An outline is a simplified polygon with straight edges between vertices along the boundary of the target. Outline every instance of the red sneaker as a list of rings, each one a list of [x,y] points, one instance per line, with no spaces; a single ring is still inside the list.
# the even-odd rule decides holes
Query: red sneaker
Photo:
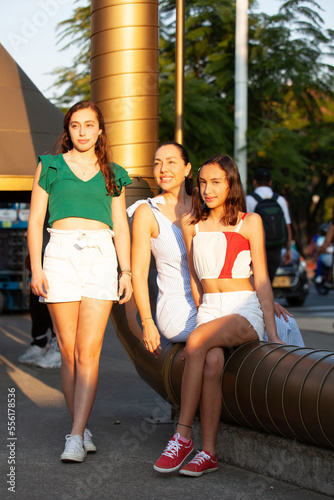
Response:
[[[191,439],[188,443],[179,442],[180,434],[176,433],[170,441],[169,441],[167,446],[161,456],[157,461],[154,466],[154,470],[159,472],[166,473],[172,472],[179,469],[184,461],[193,450],[193,443]]]
[[[215,472],[218,469],[217,456],[213,456],[208,452],[203,451],[199,451],[191,461],[187,464],[180,470],[180,474],[188,476],[198,477],[205,473]]]

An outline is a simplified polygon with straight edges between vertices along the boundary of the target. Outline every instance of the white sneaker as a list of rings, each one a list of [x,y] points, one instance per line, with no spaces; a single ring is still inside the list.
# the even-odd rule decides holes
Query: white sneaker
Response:
[[[36,345],[32,345],[21,355],[18,357],[18,361],[21,363],[33,364],[39,358],[45,354],[46,350],[44,346],[43,348]]]
[[[85,428],[84,433],[84,445],[88,453],[92,453],[96,452],[97,449],[92,440],[92,435],[89,429]]]
[[[33,364],[34,364],[39,367],[44,368],[60,368],[61,366],[61,355],[58,347],[57,340],[55,337],[54,339],[52,339],[50,347],[44,355],[36,360]]]
[[[66,442],[64,451],[61,456],[61,460],[65,462],[83,462],[87,455],[87,452],[85,448],[83,440],[81,435],[69,435],[71,434],[65,436]]]

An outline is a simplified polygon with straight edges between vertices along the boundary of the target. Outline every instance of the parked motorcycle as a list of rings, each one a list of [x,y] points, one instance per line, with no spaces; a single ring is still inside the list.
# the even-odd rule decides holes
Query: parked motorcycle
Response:
[[[322,254],[318,257],[321,259],[320,271],[313,281],[315,287],[317,291],[320,295],[327,295],[330,290],[334,290],[332,277],[333,275],[333,264],[334,252],[329,252],[331,253]]]
[[[329,291],[334,289],[333,284],[333,283],[329,281],[329,275],[331,267],[323,266],[323,271],[322,275],[314,279],[314,284],[317,291],[320,295],[327,295]]]
[[[301,306],[304,302],[309,292],[309,285],[306,268],[306,263],[297,250],[293,248],[292,251],[292,262],[286,265],[281,259],[281,263],[276,272],[276,274],[272,284],[274,296],[276,298],[285,298],[290,306]],[[283,257],[286,250],[283,248],[281,257]]]
[[[317,264],[316,275],[313,281],[317,291],[321,295],[327,295],[330,290],[333,290],[333,271],[334,247],[331,243],[327,248],[325,253],[320,253],[317,258]],[[325,237],[320,235],[316,242],[317,247],[320,248],[323,244]]]

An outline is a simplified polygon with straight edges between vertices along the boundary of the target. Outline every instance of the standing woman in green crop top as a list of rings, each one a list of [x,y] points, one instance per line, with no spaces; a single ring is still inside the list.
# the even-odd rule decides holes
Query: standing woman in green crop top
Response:
[[[113,301],[125,302],[130,299],[132,292],[130,261],[130,238],[125,206],[125,188],[131,181],[125,169],[114,163],[109,163],[104,122],[100,109],[90,101],[82,101],[72,106],[65,116],[63,133],[59,140],[59,147],[56,156],[40,156],[33,186],[28,231],[28,243],[32,269],[31,290],[48,306],[58,339],[62,358],[62,383],[64,395],[72,420],[72,430],[66,437],[65,449],[60,459],[64,461],[83,462],[88,452],[97,451],[87,427],[87,421],[94,403],[97,387],[99,361],[103,338]],[[43,268],[41,262],[43,222],[49,206],[50,240],[45,250]],[[121,269],[119,280],[117,274],[117,258]]]

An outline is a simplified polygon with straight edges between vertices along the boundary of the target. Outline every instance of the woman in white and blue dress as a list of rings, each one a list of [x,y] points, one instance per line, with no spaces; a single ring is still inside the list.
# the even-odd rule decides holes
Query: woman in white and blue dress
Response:
[[[154,160],[154,175],[156,183],[162,190],[162,194],[152,199],[140,200],[127,209],[128,216],[133,216],[132,235],[132,254],[134,295],[143,326],[144,341],[151,353],[158,353],[160,346],[160,334],[172,342],[185,342],[188,335],[196,323],[196,311],[191,293],[189,269],[180,224],[181,217],[190,210],[193,185],[191,166],[188,154],[184,147],[176,143],[170,142],[161,146],[156,152]],[[156,262],[158,293],[156,308],[156,317],[152,318],[148,285],[148,278],[151,256],[151,250]]]
[[[128,216],[133,217],[132,232],[132,272],[134,296],[142,322],[144,344],[151,353],[157,356],[161,349],[161,335],[172,342],[185,342],[196,325],[197,310],[192,296],[187,256],[181,229],[181,217],[190,211],[193,184],[190,159],[186,149],[176,142],[169,142],[164,144],[156,151],[154,161],[154,175],[156,183],[162,190],[161,194],[151,199],[140,200],[127,209]],[[211,431],[218,427],[221,411],[219,403],[212,407],[210,398],[204,397],[221,384],[221,377],[224,365],[224,350],[218,347],[208,352],[204,368],[202,394],[200,405],[203,449],[207,449],[211,443],[216,441],[216,435]],[[296,322],[279,304],[275,304],[275,309],[280,318],[275,316],[277,330],[280,337],[285,343],[296,344],[303,342]],[[152,317],[148,281],[151,257],[151,251],[156,261],[158,293],[155,318]],[[291,338],[292,331],[296,334]]]

